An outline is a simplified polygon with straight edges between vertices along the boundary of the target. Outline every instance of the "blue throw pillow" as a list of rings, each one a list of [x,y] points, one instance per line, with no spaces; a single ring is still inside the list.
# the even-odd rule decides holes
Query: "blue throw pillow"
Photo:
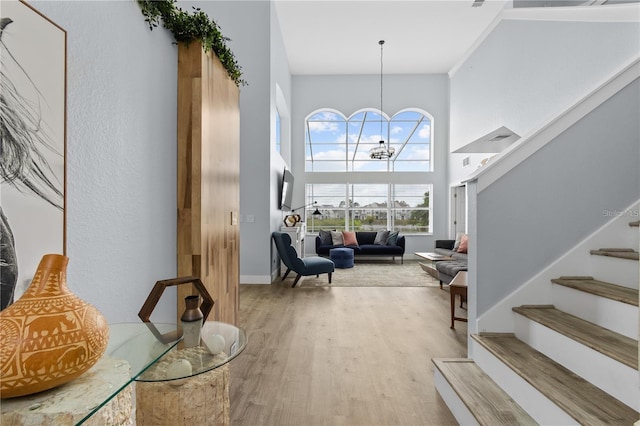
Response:
[[[394,231],[389,234],[386,245],[391,245],[389,246],[395,245],[393,246],[397,245],[397,241],[399,233],[398,231]]]

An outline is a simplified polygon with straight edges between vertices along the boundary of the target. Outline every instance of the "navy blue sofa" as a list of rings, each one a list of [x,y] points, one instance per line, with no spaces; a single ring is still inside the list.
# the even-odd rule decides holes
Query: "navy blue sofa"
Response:
[[[395,245],[378,245],[374,243],[377,233],[376,231],[356,231],[356,238],[358,242],[358,246],[352,245],[343,245],[323,244],[319,235],[315,240],[316,253],[320,256],[329,257],[329,250],[333,248],[342,247],[352,248],[354,251],[354,257],[363,256],[390,256],[395,262],[395,257],[400,257],[402,264],[405,251],[405,237],[399,234]]]

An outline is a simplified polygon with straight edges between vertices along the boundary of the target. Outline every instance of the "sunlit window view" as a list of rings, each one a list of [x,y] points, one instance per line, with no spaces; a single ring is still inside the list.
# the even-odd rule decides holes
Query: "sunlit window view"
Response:
[[[423,184],[308,184],[306,189],[308,204],[317,203],[307,210],[307,228],[309,232],[317,232],[322,229],[326,230],[347,229],[357,231],[368,231],[390,229],[407,234],[430,232],[430,203],[431,185]],[[312,214],[316,207],[321,214],[316,216]]]
[[[275,125],[276,139],[275,137],[276,143],[276,152],[280,153],[281,151],[281,119],[280,114],[278,110],[276,110],[276,120]]]
[[[406,109],[389,118],[376,109],[361,110],[348,117],[338,111],[326,109],[311,114],[305,121],[305,171],[309,173],[307,177],[306,194],[307,204],[317,203],[309,208],[306,215],[308,233],[323,230],[347,229],[357,231],[390,229],[408,234],[422,234],[431,232],[431,203],[432,185],[427,183],[399,184],[391,181],[389,172],[432,172],[433,120],[428,113],[415,109]],[[390,159],[370,159],[369,151],[379,145],[380,140],[395,150]],[[350,183],[349,175],[356,172],[371,173],[371,183]],[[333,173],[329,180],[337,183],[314,183],[315,172]],[[321,215],[311,215],[317,206]]]
[[[401,111],[389,120],[385,114],[381,115],[379,110],[360,111],[347,118],[338,112],[327,110],[315,113],[307,118],[305,131],[306,155],[305,171],[310,172],[320,172],[369,171],[373,172],[388,171],[400,172],[405,171],[418,172],[431,170],[432,121],[429,116],[416,110]],[[378,160],[369,158],[369,151],[378,145],[381,139],[395,150],[395,154],[388,160]]]

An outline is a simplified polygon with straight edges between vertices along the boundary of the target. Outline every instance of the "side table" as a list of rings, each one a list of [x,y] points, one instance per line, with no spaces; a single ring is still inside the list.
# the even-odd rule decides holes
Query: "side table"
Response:
[[[87,425],[93,426],[102,425],[118,426],[133,425],[133,388],[132,383],[135,377],[161,358],[177,344],[179,340],[175,340],[166,344],[159,343],[146,324],[140,323],[120,323],[109,325],[110,329],[109,343],[104,356],[89,370],[74,380],[61,386],[39,393],[16,398],[2,399],[0,425],[39,425],[46,426],[54,424],[60,426]],[[176,325],[155,323],[154,328],[161,333],[176,330]]]
[[[8,426],[25,425],[37,426],[59,425],[70,426],[82,424],[88,426],[108,425],[113,426],[134,426],[132,418],[133,412],[133,393],[131,385],[126,385],[131,380],[129,363],[123,360],[116,360],[105,354],[93,367],[74,380],[59,387],[35,394],[14,398],[2,399],[0,424]]]
[[[451,324],[450,328],[454,330],[454,322],[455,320],[464,322],[468,322],[467,318],[455,316],[455,298],[458,294],[461,298],[461,303],[462,305],[462,300],[467,298],[467,281],[466,279],[467,275],[467,271],[459,271],[449,285],[450,292],[451,314]]]
[[[243,351],[247,343],[246,333],[240,328],[230,324],[213,321],[206,321],[202,328],[203,343],[210,342],[211,336],[219,336],[217,348],[210,347],[214,349],[215,355],[204,345],[190,348],[173,350],[135,379],[136,383],[136,421],[138,426],[211,425],[230,425],[229,378],[228,363]],[[191,369],[177,375],[171,375],[173,367],[188,362]]]

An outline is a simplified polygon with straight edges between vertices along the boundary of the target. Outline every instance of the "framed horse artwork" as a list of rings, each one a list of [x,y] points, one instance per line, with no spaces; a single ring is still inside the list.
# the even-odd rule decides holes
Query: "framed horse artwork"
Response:
[[[21,295],[29,283],[43,255],[49,253],[66,254],[66,178],[66,31],[61,28],[24,1],[11,0],[2,2],[0,13],[0,150],[1,162],[0,166],[1,284],[1,309],[5,308]]]

